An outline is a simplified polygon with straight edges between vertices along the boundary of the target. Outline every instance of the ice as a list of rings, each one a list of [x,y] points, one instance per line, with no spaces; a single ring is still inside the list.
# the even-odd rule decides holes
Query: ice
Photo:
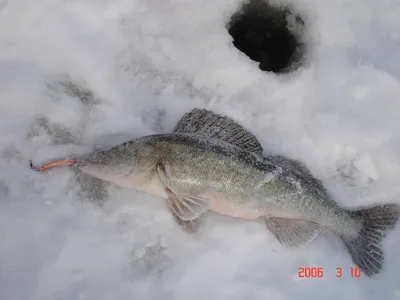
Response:
[[[235,48],[225,27],[231,16],[240,6],[240,0],[76,0],[72,1],[52,0],[0,0],[0,187],[0,300],[109,299],[304,299],[398,299],[400,228],[386,238],[383,246],[386,260],[382,274],[376,279],[350,277],[349,268],[353,266],[342,245],[334,238],[323,236],[304,249],[288,250],[277,242],[262,224],[210,215],[201,234],[193,236],[185,234],[175,224],[163,201],[151,196],[84,178],[67,169],[58,169],[41,175],[29,169],[29,159],[37,163],[75,153],[83,153],[98,146],[115,144],[133,137],[171,130],[182,115],[194,107],[204,107],[230,116],[255,133],[267,153],[286,155],[303,161],[317,177],[321,179],[339,204],[354,208],[375,203],[400,202],[400,137],[400,53],[400,6],[398,1],[346,0],[328,1],[288,0],[304,17],[307,24],[308,61],[295,72],[280,76],[260,71],[258,65]],[[299,267],[324,267],[324,278],[298,278]],[[337,266],[344,269],[343,278],[335,278]],[[140,262],[135,253],[142,254]]]

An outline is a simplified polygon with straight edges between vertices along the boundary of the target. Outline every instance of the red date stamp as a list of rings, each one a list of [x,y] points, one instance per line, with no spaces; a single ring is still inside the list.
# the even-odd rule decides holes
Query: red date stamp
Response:
[[[324,275],[324,268],[320,267],[321,268],[311,267],[307,267],[303,268],[298,268],[298,277],[301,278],[322,278]],[[343,270],[343,268],[337,266],[336,271],[336,277],[340,279],[343,275],[352,277],[353,278],[358,278],[361,276],[361,272],[360,268],[357,267],[353,268],[349,268],[349,270]]]

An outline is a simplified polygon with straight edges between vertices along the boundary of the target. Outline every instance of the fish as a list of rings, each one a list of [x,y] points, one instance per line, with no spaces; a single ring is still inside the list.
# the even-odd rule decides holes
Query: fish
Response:
[[[265,228],[284,246],[290,248],[306,247],[323,232],[329,231],[334,233],[341,241],[356,266],[369,277],[379,274],[383,268],[384,258],[382,243],[385,237],[395,228],[400,216],[400,205],[395,203],[377,204],[349,209],[339,205],[325,187],[322,181],[314,176],[304,162],[281,155],[264,155],[263,147],[252,133],[231,118],[206,109],[195,108],[183,115],[171,132],[155,134],[135,138],[108,148],[96,150],[81,156],[54,161],[37,168],[31,163],[31,168],[37,171],[43,171],[60,166],[74,167],[86,174],[121,187],[133,189],[163,199],[177,224],[185,231],[195,234],[203,226],[209,211],[236,218],[258,221],[265,224]]]

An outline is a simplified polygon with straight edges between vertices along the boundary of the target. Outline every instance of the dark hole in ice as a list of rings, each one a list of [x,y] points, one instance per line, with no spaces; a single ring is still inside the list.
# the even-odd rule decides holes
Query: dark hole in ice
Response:
[[[259,68],[264,71],[279,73],[287,73],[295,70],[301,65],[305,50],[305,46],[303,41],[304,21],[299,15],[293,12],[287,7],[279,6],[275,6],[265,1],[259,0],[253,0],[242,5],[241,9],[232,16],[227,28],[229,33],[232,37],[234,46],[253,60],[259,62]]]

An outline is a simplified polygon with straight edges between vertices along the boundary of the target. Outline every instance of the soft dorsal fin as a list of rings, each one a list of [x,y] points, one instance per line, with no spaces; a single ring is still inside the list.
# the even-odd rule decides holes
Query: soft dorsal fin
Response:
[[[263,152],[263,148],[254,135],[249,132],[236,122],[229,118],[204,109],[195,108],[190,112],[186,113],[179,121],[176,125],[173,131],[175,132],[190,133],[198,133],[205,134],[211,137],[220,139],[240,147],[245,150],[261,155]]]

